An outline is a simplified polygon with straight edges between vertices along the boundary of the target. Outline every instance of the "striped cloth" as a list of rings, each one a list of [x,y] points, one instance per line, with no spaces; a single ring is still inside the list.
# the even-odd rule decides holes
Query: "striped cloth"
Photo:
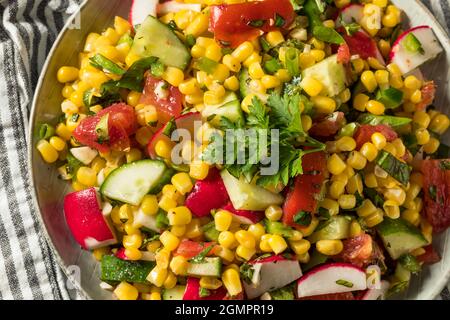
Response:
[[[58,266],[45,239],[42,235],[36,216],[38,213],[32,202],[27,165],[27,152],[26,145],[28,120],[33,93],[43,64],[51,47],[73,8],[82,0],[0,0],[0,174],[0,299],[75,299],[79,296],[72,288]],[[450,30],[450,6],[447,0],[423,0],[447,29]],[[446,289],[441,298],[450,299],[449,293]]]

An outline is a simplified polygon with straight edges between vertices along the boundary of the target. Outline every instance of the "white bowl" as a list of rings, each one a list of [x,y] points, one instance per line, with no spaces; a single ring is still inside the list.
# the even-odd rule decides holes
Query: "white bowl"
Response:
[[[57,82],[55,76],[59,67],[63,65],[78,65],[78,53],[82,51],[85,38],[91,32],[98,32],[112,25],[115,14],[126,18],[132,1],[128,0],[86,0],[82,5],[80,19],[75,19],[75,23],[68,24],[56,41],[42,72],[36,91],[34,100],[30,126],[30,142],[29,149],[30,169],[32,173],[33,197],[40,213],[39,217],[43,232],[53,248],[54,253],[59,264],[82,296],[86,298],[99,299],[112,299],[112,294],[99,288],[99,265],[93,258],[91,253],[80,249],[72,238],[66,225],[63,213],[63,197],[70,190],[67,183],[59,179],[55,167],[45,165],[34,147],[37,141],[35,131],[37,124],[47,122],[54,122],[60,113],[61,93],[62,85]],[[395,4],[408,13],[412,26],[425,24],[431,26],[447,52],[424,68],[424,73],[431,79],[436,80],[439,86],[436,102],[437,107],[450,113],[448,106],[450,101],[448,91],[450,55],[450,42],[445,32],[427,9],[419,1],[405,0],[392,0]],[[415,277],[409,290],[401,297],[409,299],[432,299],[436,297],[447,283],[450,275],[450,248],[447,244],[449,239],[450,230],[435,238],[434,245],[443,257],[441,262],[425,269],[419,276]],[[69,27],[79,23],[82,29],[70,29]]]

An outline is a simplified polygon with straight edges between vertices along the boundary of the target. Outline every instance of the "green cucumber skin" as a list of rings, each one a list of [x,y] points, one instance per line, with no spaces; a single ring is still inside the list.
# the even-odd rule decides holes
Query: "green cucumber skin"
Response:
[[[184,44],[170,28],[154,17],[149,16],[141,25],[138,29],[133,44],[132,51],[139,56],[145,57],[154,56],[160,59],[160,60],[164,65],[178,68],[182,70],[186,69],[191,60],[190,52]]]
[[[160,179],[157,185],[156,185],[147,193],[152,194],[157,194],[162,191],[163,187],[171,182],[171,178],[177,173],[174,169],[168,167]]]
[[[216,257],[212,258],[205,258],[205,261],[201,263],[190,263],[188,267],[187,274],[191,276],[199,277],[206,276],[211,276],[220,277],[221,275],[222,266],[222,262],[220,258]]]
[[[108,281],[119,282],[123,281],[141,283],[149,283],[146,279],[151,270],[152,270],[157,263],[150,261],[132,261],[122,260],[114,256],[109,255],[105,255],[102,259],[101,264],[101,281]]]
[[[162,295],[163,300],[183,300],[183,298],[186,288],[186,286],[182,285],[178,285],[173,288],[169,289],[164,289]]]

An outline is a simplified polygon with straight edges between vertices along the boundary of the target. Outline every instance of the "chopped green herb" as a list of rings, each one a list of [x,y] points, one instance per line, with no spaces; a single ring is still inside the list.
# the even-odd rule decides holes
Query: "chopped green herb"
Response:
[[[199,289],[199,295],[202,299],[203,298],[210,296],[211,293],[208,289],[201,287]]]
[[[202,57],[198,59],[195,65],[198,69],[207,73],[210,74],[214,73],[214,72],[219,64],[215,61],[205,57]]]
[[[175,21],[173,20],[172,20],[167,23],[168,27],[174,31],[178,31],[179,29]]]
[[[210,252],[213,248],[215,246],[211,245],[209,246],[203,250],[197,255],[189,260],[189,262],[194,263],[202,263],[204,262],[206,257]]]
[[[242,280],[249,284],[253,281],[252,280],[254,274],[254,270],[253,265],[252,265],[248,263],[243,263],[240,267],[240,273]]]
[[[159,60],[152,64],[150,69],[151,73],[153,76],[158,78],[162,77],[163,74],[165,70],[165,67],[163,63]]]
[[[429,188],[429,193],[431,198],[435,201],[437,200],[437,187],[434,185],[430,185]]]
[[[186,42],[187,46],[191,48],[192,47],[195,45],[196,41],[196,40],[195,36],[194,36],[190,34],[186,35]]]
[[[165,129],[164,127],[162,134],[170,138],[172,134],[176,129],[177,128],[176,126],[175,119],[173,116],[170,121],[165,125]]]
[[[71,116],[71,121],[73,122],[77,122],[79,120],[80,116],[78,113],[76,113]]]
[[[156,224],[157,228],[162,229],[166,229],[169,225],[169,221],[167,215],[167,213],[163,210],[162,209],[157,213],[156,220]]]
[[[98,143],[102,144],[103,143],[107,141],[109,141],[109,114],[104,114],[106,115],[102,116],[95,128],[96,136],[97,134]]]
[[[271,48],[271,47],[267,40],[263,37],[263,36],[259,38],[259,42],[264,52],[269,52]]]
[[[76,175],[79,168],[83,166],[83,163],[81,162],[76,158],[69,152],[67,155],[67,161],[66,170],[68,174],[72,176],[75,181],[76,179]]]
[[[347,287],[347,288],[351,288],[355,285],[351,282],[343,279],[340,279],[336,281],[336,284]]]
[[[400,282],[396,283],[390,287],[387,293],[387,297],[397,294],[406,290],[409,285],[409,281],[402,281],[404,282]]]
[[[404,185],[408,185],[411,169],[407,164],[402,162],[390,153],[384,150],[380,152],[380,153],[375,163],[384,170],[392,177]]]
[[[276,73],[278,70],[282,68],[282,64],[281,63],[278,59],[274,58],[271,58],[264,63],[264,68],[267,73],[272,74]]]
[[[255,20],[253,20],[248,22],[247,24],[252,27],[259,28],[263,26],[265,22],[265,20],[259,19]]]
[[[90,57],[90,61],[91,65],[98,69],[107,71],[107,72],[118,75],[124,75],[126,71],[123,69],[117,64],[104,56],[100,54],[97,54],[91,58]]]
[[[275,25],[276,27],[280,27],[284,26],[285,22],[285,19],[277,13],[276,12],[275,19]]]
[[[380,102],[384,104],[386,108],[391,109],[395,109],[399,107],[403,102],[404,97],[404,93],[400,90],[391,87],[383,90],[380,90],[377,92],[376,99]]]
[[[303,226],[308,226],[310,225],[312,220],[312,216],[310,212],[302,211],[301,211],[295,215],[293,219],[296,224]]]
[[[403,40],[404,46],[408,51],[415,53],[419,53],[424,56],[425,52],[422,45],[422,44],[416,36],[411,32],[406,36],[406,37],[404,41]]]
[[[399,261],[404,268],[413,273],[417,273],[421,271],[421,266],[416,257],[410,254],[405,254],[399,258]]]

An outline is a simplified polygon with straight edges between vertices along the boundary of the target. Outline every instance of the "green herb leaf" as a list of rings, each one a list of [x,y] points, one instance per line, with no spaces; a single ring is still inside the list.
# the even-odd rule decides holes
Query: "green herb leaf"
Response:
[[[164,65],[161,61],[157,60],[159,61],[155,61],[151,66],[150,71],[153,76],[159,78],[161,78],[165,70],[165,66]]]
[[[195,64],[195,67],[202,71],[206,72],[208,74],[213,74],[219,64],[215,61],[205,57],[202,57],[198,59]]]
[[[109,141],[109,114],[104,114],[106,115],[102,116],[95,128],[95,132],[97,136],[97,140],[99,144],[101,144],[107,141]]]
[[[391,296],[398,293],[402,292],[407,289],[409,285],[409,281],[402,281],[404,282],[400,282],[396,283],[390,287],[387,293],[387,297]]]
[[[340,279],[336,281],[336,284],[347,287],[347,288],[351,288],[355,285],[351,282],[343,279]]]
[[[199,289],[199,295],[202,299],[203,298],[210,296],[211,293],[208,289],[201,287]]]
[[[272,74],[276,73],[279,69],[282,69],[282,65],[280,61],[277,59],[272,57],[271,59],[267,60],[264,64],[264,68],[267,73]]]
[[[113,82],[115,86],[119,88],[123,88],[139,92],[143,92],[144,82],[144,75],[147,70],[151,69],[152,65],[159,60],[155,57],[148,57],[139,60],[134,63],[122,77],[119,81]]]
[[[69,152],[67,155],[67,162],[66,169],[67,173],[73,177],[73,180],[76,180],[76,176],[78,169],[85,165],[76,158]]]
[[[301,211],[296,214],[293,219],[294,223],[295,223],[302,226],[308,226],[310,225],[312,220],[312,216],[310,212],[303,211]]]
[[[118,75],[124,75],[126,71],[123,69],[117,64],[111,60],[100,54],[95,54],[90,60],[91,65],[98,69],[103,70],[110,73]]]
[[[379,166],[395,179],[401,183],[406,186],[408,184],[411,171],[411,168],[407,164],[402,162],[395,157],[389,152],[383,150],[380,153],[375,163]]]
[[[169,122],[168,121],[164,128],[162,134],[170,138],[172,134],[176,129],[177,128],[176,126],[175,119],[173,116]]]
[[[417,273],[421,271],[421,266],[416,257],[410,254],[405,254],[399,258],[399,262],[404,268],[413,273]]]
[[[250,284],[252,281],[253,276],[255,271],[252,264],[247,263],[243,263],[240,267],[240,271],[241,279],[245,281],[246,283]]]
[[[276,12],[275,19],[275,26],[278,27],[283,27],[285,23],[285,19],[280,15],[277,13]]]
[[[160,209],[156,217],[156,225],[158,229],[166,229],[169,225],[169,221],[167,215],[167,214],[164,210]]]
[[[257,20],[252,20],[247,23],[247,25],[251,26],[252,27],[259,28],[263,26],[265,22],[265,20],[261,19],[255,19]]]
[[[209,246],[203,250],[197,255],[189,260],[189,262],[194,263],[202,263],[204,262],[206,257],[210,252],[213,248],[215,246],[211,245]]]
[[[335,44],[341,44],[345,43],[345,41],[343,37],[334,29],[326,27],[322,25],[323,26],[315,26],[313,29],[313,35],[318,39],[325,42]]]

